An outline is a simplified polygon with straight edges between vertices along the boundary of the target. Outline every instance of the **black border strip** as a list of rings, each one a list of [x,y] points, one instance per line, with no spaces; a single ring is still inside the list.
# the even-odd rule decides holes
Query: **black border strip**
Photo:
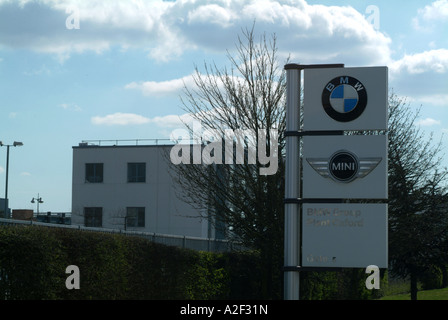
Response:
[[[340,130],[336,130],[334,131],[285,131],[284,134],[285,137],[292,136],[296,136],[300,137],[307,136],[326,136],[343,135],[344,133],[345,132]]]
[[[328,68],[344,68],[345,64],[318,64],[304,65],[293,63],[289,64],[286,64],[284,67],[285,70],[297,69],[301,70],[306,69]]]

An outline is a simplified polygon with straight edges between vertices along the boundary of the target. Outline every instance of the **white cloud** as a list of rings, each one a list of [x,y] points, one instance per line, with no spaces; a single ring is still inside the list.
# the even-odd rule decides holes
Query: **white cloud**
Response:
[[[170,115],[154,117],[155,118],[150,119],[150,122],[164,128],[183,128],[185,123],[192,123],[190,122],[194,120],[193,119],[189,114],[185,114],[181,115]]]
[[[1,165],[0,168],[0,174],[2,174],[5,170]]]
[[[173,5],[163,1],[152,1],[146,2],[138,1],[89,1],[63,0],[59,1],[45,0],[28,1],[0,3],[0,45],[18,48],[25,48],[46,53],[55,54],[61,62],[70,57],[71,53],[81,53],[87,51],[92,51],[99,54],[113,46],[121,46],[125,48],[135,46],[149,47],[154,40],[165,35],[159,31],[164,8]],[[66,22],[71,16],[72,10],[76,10],[80,23],[80,29],[67,29]]]
[[[278,45],[281,50],[280,54],[284,56],[291,53],[293,59],[298,60],[302,63],[317,63],[321,61],[348,62],[355,65],[360,64],[384,64],[389,61],[390,53],[390,38],[375,29],[361,13],[348,6],[340,7],[334,6],[310,5],[303,0],[288,1],[284,0],[272,1],[265,0],[261,1],[227,1],[221,7],[226,10],[227,14],[214,14],[214,24],[206,22],[203,18],[191,19],[182,25],[185,37],[195,44],[204,48],[224,50],[225,49],[233,49],[236,35],[240,33],[242,27],[250,27],[256,20],[256,29],[265,31],[268,35],[274,32],[277,36]],[[221,17],[220,23],[216,23],[216,17]],[[199,7],[201,2],[197,2]]]
[[[187,123],[193,121],[189,114],[177,115],[173,115],[157,116],[153,118],[145,117],[141,115],[130,113],[116,113],[104,116],[96,116],[91,118],[91,122],[95,125],[106,125],[110,126],[117,125],[122,126],[131,125],[154,124],[160,127],[167,128],[175,128],[184,127],[183,123]]]
[[[207,23],[216,24],[224,28],[231,26],[234,21],[237,17],[237,14],[232,11],[234,10],[228,10],[228,8],[224,8],[216,4],[205,4],[194,9],[188,13],[188,23]]]
[[[437,49],[411,55],[406,55],[401,59],[394,62],[390,64],[390,68],[392,72],[398,73],[405,72],[411,74],[419,74],[427,72],[434,72],[439,74],[448,72],[448,49]]]
[[[437,0],[421,9],[418,10],[418,16],[413,19],[413,24],[416,29],[424,29],[428,27],[422,24],[429,24],[437,22],[448,21],[448,0]]]
[[[416,122],[417,125],[424,126],[429,126],[440,125],[441,123],[441,121],[430,118],[426,118]]]
[[[276,33],[279,47],[283,56],[290,54],[302,63],[317,63],[321,61],[348,62],[355,65],[385,64],[390,58],[390,39],[372,26],[361,13],[350,7],[311,5],[304,0],[226,0],[188,0],[171,2],[159,0],[147,1],[97,1],[93,2],[69,0],[54,1],[46,0],[37,0],[32,2],[25,1],[21,3],[9,2],[5,5],[0,4],[0,46],[26,48],[57,55],[62,62],[72,54],[87,51],[101,53],[113,46],[141,48],[149,52],[149,57],[158,61],[168,61],[182,55],[185,51],[199,48],[205,50],[232,50],[241,28],[251,27],[256,20],[256,30],[262,30],[269,34]],[[79,11],[80,29],[67,29],[65,23],[69,16],[65,9],[74,7]]]
[[[31,176],[31,173],[27,172],[21,172],[20,175],[23,176]]]
[[[140,115],[129,113],[121,113],[120,112],[112,114],[101,117],[102,116],[96,116],[91,118],[91,122],[96,125],[118,125],[122,126],[129,125],[137,125],[149,123],[150,119]]]
[[[418,97],[418,101],[423,103],[424,104],[430,104],[436,106],[443,106],[448,107],[448,94],[434,94],[432,95],[423,95]]]
[[[153,81],[139,82],[140,83],[134,82],[129,83],[124,87],[127,89],[137,89],[141,91],[144,95],[149,96],[158,95],[177,94],[181,92],[184,87],[184,84],[188,86],[194,83],[192,75],[189,75],[182,78],[165,81],[157,82]]]
[[[221,90],[224,86],[223,82],[220,77],[213,74],[205,75],[201,75],[195,73],[179,78],[169,80],[165,81],[155,81],[133,82],[125,85],[125,89],[135,89],[141,91],[143,95],[148,96],[156,96],[177,95],[181,94],[184,88],[186,87],[191,90],[196,88],[195,78],[200,75],[203,79],[207,78],[207,80],[213,81]],[[244,80],[239,77],[233,76],[232,79],[237,82],[243,82]]]
[[[448,95],[446,90],[448,70],[448,49],[436,49],[403,56],[402,58],[389,64],[389,81],[395,87],[400,89],[400,94],[411,96],[420,103],[422,103],[448,107],[447,100]]]

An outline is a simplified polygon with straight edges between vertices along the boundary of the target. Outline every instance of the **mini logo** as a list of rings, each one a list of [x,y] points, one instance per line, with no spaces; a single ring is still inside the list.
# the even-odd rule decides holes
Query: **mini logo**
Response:
[[[329,171],[331,175],[335,180],[343,182],[348,182],[353,180],[356,175],[358,171],[358,162],[356,156],[350,153],[351,152],[341,151],[333,155],[329,162]]]
[[[364,111],[367,105],[367,93],[363,84],[355,78],[348,76],[339,76],[327,83],[322,93],[322,104],[325,111],[331,118],[339,122],[348,122],[357,119]]]
[[[381,162],[382,158],[363,158],[359,159],[355,154],[345,150],[340,150],[335,153],[329,158],[306,158],[307,161],[315,171],[325,178],[330,178],[337,182],[348,183],[360,178],[362,178],[366,176]]]

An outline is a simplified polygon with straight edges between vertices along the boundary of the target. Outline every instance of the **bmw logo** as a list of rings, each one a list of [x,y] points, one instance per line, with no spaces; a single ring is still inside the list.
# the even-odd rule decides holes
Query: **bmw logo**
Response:
[[[325,111],[332,119],[341,122],[346,122],[353,121],[361,115],[365,109],[367,104],[367,93],[363,84],[355,78],[348,76],[339,76],[327,83],[322,93],[322,104]]]

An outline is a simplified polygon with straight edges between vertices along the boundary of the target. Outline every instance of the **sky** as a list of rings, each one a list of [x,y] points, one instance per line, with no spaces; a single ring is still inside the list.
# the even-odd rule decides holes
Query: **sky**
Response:
[[[432,132],[436,140],[441,139],[446,151],[448,128],[448,0],[427,1],[377,0],[203,0],[151,1],[0,0],[0,141],[7,145],[17,141],[24,142],[22,147],[10,147],[8,195],[11,209],[37,209],[30,199],[40,196],[44,202],[40,206],[40,212],[71,212],[72,148],[85,140],[167,139],[173,130],[181,127],[180,116],[185,114],[181,101],[183,83],[190,87],[195,67],[202,68],[205,63],[215,63],[219,67],[229,66],[227,52],[232,54],[242,29],[251,28],[255,20],[255,32],[277,36],[279,64],[283,64],[288,55],[292,63],[314,64],[323,63],[344,63],[346,67],[387,66],[389,71],[389,89],[409,102],[409,108],[422,108],[417,124],[427,134]],[[4,197],[6,174],[6,147],[0,147],[0,197]]]

